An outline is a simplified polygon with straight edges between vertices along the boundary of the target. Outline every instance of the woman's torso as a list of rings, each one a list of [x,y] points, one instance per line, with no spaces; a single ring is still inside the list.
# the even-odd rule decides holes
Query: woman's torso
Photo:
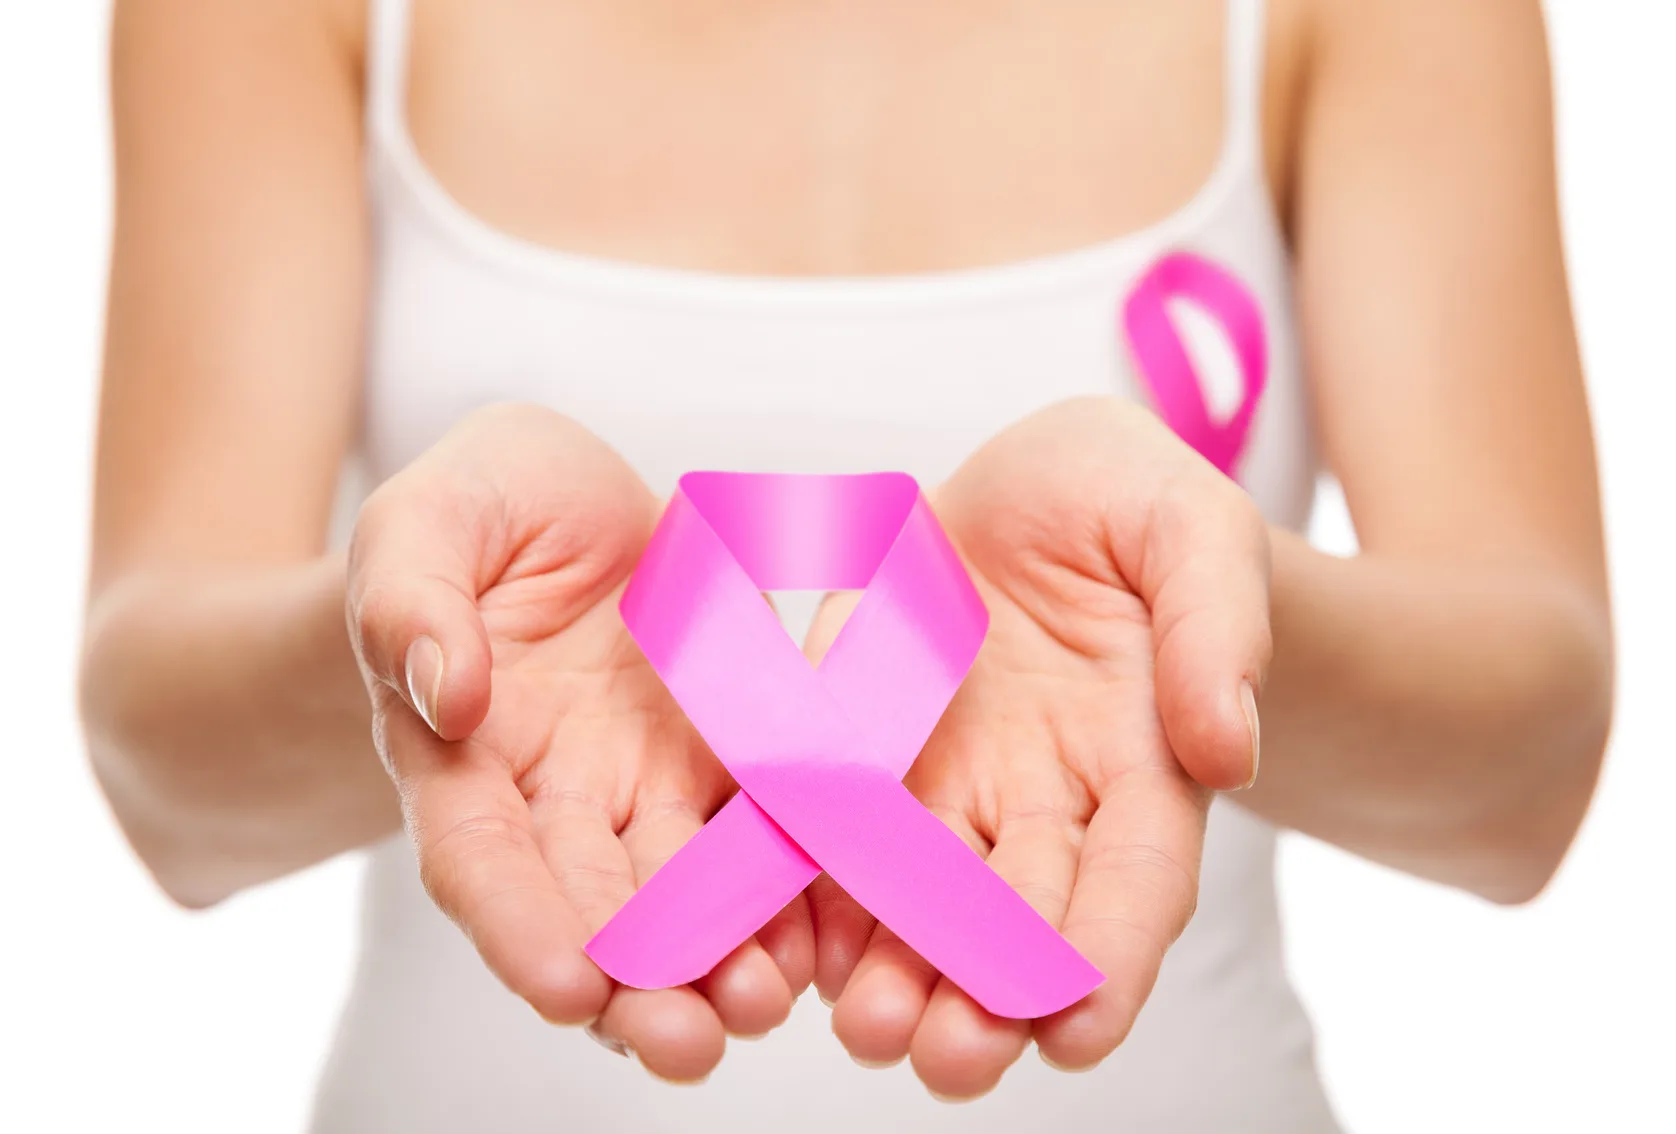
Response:
[[[1081,393],[1143,396],[1116,317],[1134,279],[1167,250],[1193,250],[1235,273],[1261,304],[1269,338],[1269,381],[1238,475],[1272,521],[1297,528],[1307,519],[1314,472],[1282,239],[1266,174],[1261,90],[1285,90],[1257,3],[1111,4],[950,5],[745,4],[477,4],[375,0],[368,47],[368,184],[378,238],[369,323],[362,458],[375,480],[404,465],[477,404],[511,399],[555,405],[615,445],[660,493],[691,467],[827,472],[895,467],[935,484],[990,435],[1040,406]],[[989,1098],[957,1109],[930,1101],[906,1067],[866,1071],[847,1060],[811,995],[769,1039],[736,1043],[705,1088],[663,1085],[571,1030],[550,1028],[488,976],[466,940],[426,900],[404,841],[372,851],[358,973],[316,1105],[318,1131],[759,1130],[784,1121],[806,1131],[1004,1129],[1049,1118],[1059,1130],[1314,1132],[1334,1129],[1314,1073],[1310,1030],[1284,975],[1273,879],[1274,832],[1235,806],[1219,801],[1209,823],[1199,913],[1168,958],[1156,991],[1124,1047],[1095,1073],[1067,1077],[1027,1057]]]

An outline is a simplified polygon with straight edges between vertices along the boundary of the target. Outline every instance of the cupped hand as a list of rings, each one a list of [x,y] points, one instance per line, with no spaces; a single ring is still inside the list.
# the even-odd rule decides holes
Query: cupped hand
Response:
[[[616,601],[654,526],[660,504],[621,459],[587,431],[557,414],[531,406],[481,410],[373,494],[359,515],[349,558],[349,628],[372,697],[376,746],[396,784],[426,891],[465,932],[498,979],[552,1023],[586,1025],[608,1046],[631,1049],[651,1072],[675,1080],[701,1079],[720,1060],[727,1034],[758,1035],[781,1023],[813,973],[813,941],[807,906],[801,897],[695,986],[650,992],[615,986],[583,953],[585,942],[735,790],[732,781],[692,729],[623,627]]]
[[[1242,787],[1256,775],[1258,738],[1254,699],[1269,659],[1267,533],[1250,499],[1140,407],[1114,400],[1086,399],[1054,406],[1008,429],[975,454],[930,500],[991,610],[990,631],[974,667],[904,782],[1106,975],[1105,985],[1074,1006],[1033,1023],[991,1016],[822,877],[811,890],[818,947],[817,984],[835,1002],[833,1028],[853,1057],[865,1063],[892,1063],[908,1055],[927,1088],[944,1097],[968,1098],[988,1091],[1034,1038],[1044,1059],[1065,1070],[1091,1068],[1121,1043],[1150,991],[1163,957],[1194,911],[1209,791]],[[812,625],[806,649],[818,660],[854,602],[834,595]]]

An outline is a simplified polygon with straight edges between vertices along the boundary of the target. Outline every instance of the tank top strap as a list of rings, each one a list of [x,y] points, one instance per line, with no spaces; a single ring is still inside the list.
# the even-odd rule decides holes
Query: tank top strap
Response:
[[[365,92],[365,110],[369,132],[374,137],[389,136],[384,132],[401,121],[406,81],[408,34],[411,0],[369,0]]]
[[[1225,39],[1225,93],[1227,142],[1242,156],[1261,158],[1262,98],[1266,53],[1266,16],[1264,0],[1228,0],[1226,7]]]

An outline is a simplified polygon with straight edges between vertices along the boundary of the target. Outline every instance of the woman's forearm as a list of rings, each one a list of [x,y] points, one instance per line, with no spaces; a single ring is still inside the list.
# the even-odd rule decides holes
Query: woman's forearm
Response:
[[[82,709],[93,766],[131,842],[168,894],[189,907],[211,904],[246,886],[286,874],[398,829],[398,802],[371,744],[367,700],[344,627],[344,562],[337,556],[296,567],[138,572],[104,587],[90,609],[82,678]]]
[[[1263,760],[1258,784],[1241,800],[1271,819],[1390,865],[1504,900],[1527,898],[1546,880],[1569,842],[1593,786],[1611,712],[1610,645],[1605,613],[1577,589],[1488,569],[1443,569],[1365,556],[1341,560],[1312,550],[1294,535],[1276,533],[1272,596],[1275,660],[1262,700]],[[343,562],[332,558],[299,567],[137,575],[108,587],[91,609],[82,684],[83,713],[95,769],[132,843],[167,891],[185,905],[203,905],[391,833],[399,827],[398,801],[369,741],[369,710],[343,625]]]
[[[1546,883],[1571,840],[1591,795],[1609,727],[1612,683],[1609,616],[1587,589],[1510,571],[1400,563],[1369,555],[1345,560],[1319,553],[1289,532],[1275,534],[1273,588],[1274,665],[1262,699],[1262,774],[1244,801],[1267,817],[1392,866],[1504,901],[1528,900]]]

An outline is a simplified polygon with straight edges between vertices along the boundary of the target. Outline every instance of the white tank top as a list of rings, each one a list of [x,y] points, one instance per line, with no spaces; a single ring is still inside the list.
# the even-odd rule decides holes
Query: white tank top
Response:
[[[363,462],[375,481],[404,466],[476,405],[505,400],[545,403],[575,417],[622,453],[661,494],[688,468],[824,472],[896,469],[935,484],[989,436],[1040,407],[1076,394],[1142,396],[1119,334],[1118,310],[1137,277],[1167,250],[1193,251],[1238,276],[1262,306],[1269,345],[1269,374],[1239,475],[1270,521],[1296,529],[1306,522],[1315,484],[1305,392],[1300,381],[1287,254],[1263,176],[1258,116],[1264,18],[1257,0],[1231,0],[1228,19],[1225,142],[1213,175],[1183,208],[1148,228],[1087,249],[994,268],[875,278],[757,278],[626,264],[534,246],[493,229],[454,202],[420,161],[405,124],[407,0],[373,0],[368,83],[368,178],[377,241],[364,395]],[[1125,1045],[1094,1073],[1062,1075],[1028,1054],[988,1098],[957,1108],[931,1101],[905,1064],[883,1072],[853,1065],[829,1030],[829,1010],[806,994],[785,1026],[759,1042],[736,1042],[704,1087],[667,1086],[573,1030],[550,1027],[494,980],[463,936],[426,899],[406,840],[396,838],[370,851],[358,969],[316,1100],[314,1130],[336,1132],[766,1131],[781,1125],[809,1134],[905,1131],[1113,1131],[1314,1134],[1336,1130],[1313,1066],[1311,1029],[1284,974],[1274,881],[1274,830],[1235,805],[1219,799],[1209,821],[1198,914],[1167,958],[1155,991]]]

